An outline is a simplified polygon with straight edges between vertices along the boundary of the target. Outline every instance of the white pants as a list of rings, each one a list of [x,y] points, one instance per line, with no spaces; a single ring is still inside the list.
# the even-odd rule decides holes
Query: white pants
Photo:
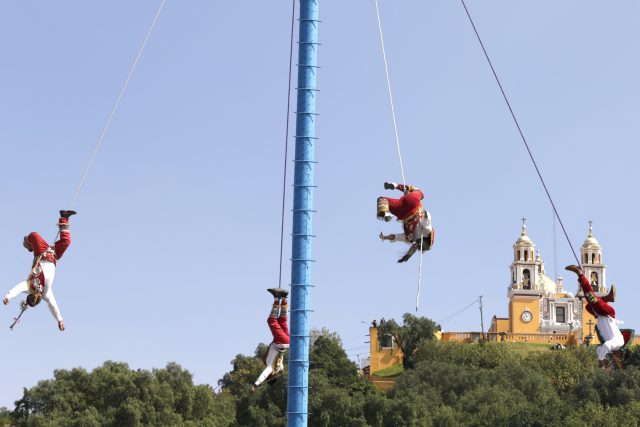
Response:
[[[44,287],[42,297],[44,301],[46,301],[53,316],[58,323],[63,320],[59,309],[52,290],[52,287],[55,276],[55,266],[52,262],[45,260],[41,260],[40,265],[42,269],[44,277]],[[10,300],[14,298],[21,293],[29,293],[29,287],[27,281],[23,281],[10,290],[4,297]]]
[[[609,316],[598,316],[597,323],[598,329],[605,341],[602,345],[597,348],[598,360],[604,360],[607,354],[619,349],[624,345],[624,339],[618,327],[618,324],[623,323]]]

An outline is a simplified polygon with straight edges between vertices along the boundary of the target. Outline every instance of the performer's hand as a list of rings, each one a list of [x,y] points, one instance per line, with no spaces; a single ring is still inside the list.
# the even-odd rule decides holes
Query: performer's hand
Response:
[[[382,232],[380,232],[379,237],[381,240],[382,241],[386,240],[385,239],[385,237]]]
[[[254,393],[256,392],[256,387],[254,383],[251,387],[251,392]]]
[[[384,189],[391,190],[395,189],[396,188],[396,184],[391,182],[385,182],[384,185]]]
[[[4,297],[3,300],[3,304],[6,305],[9,303],[9,299],[6,297]]]
[[[58,322],[58,327],[60,331],[64,331],[65,330],[65,326],[63,321],[59,321],[61,322]]]

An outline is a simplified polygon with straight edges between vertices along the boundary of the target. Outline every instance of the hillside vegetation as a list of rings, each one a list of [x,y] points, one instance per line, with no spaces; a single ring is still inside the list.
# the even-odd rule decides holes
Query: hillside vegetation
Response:
[[[640,418],[640,353],[634,348],[628,369],[609,374],[598,368],[594,348],[578,348],[559,351],[510,351],[510,344],[492,343],[463,344],[435,342],[429,335],[416,337],[415,349],[405,365],[409,367],[395,377],[396,385],[388,394],[375,390],[369,381],[358,375],[355,364],[349,360],[337,335],[325,333],[314,339],[310,354],[309,426],[599,426],[607,424],[623,426],[637,425]],[[90,373],[81,368],[55,371],[53,379],[42,381],[25,392],[12,411],[0,410],[0,425],[35,426],[286,426],[286,375],[273,386],[263,385],[253,394],[250,386],[263,368],[258,356],[237,355],[232,362],[232,368],[219,382],[217,391],[206,385],[194,385],[190,373],[174,363],[153,371],[132,370],[124,363],[107,362]],[[423,330],[428,319],[414,317],[414,325]],[[397,328],[412,328],[411,322]],[[260,344],[256,352],[260,353],[265,346]]]

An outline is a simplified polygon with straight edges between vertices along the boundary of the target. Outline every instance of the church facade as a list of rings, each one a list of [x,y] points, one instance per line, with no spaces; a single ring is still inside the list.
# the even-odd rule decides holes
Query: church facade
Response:
[[[489,330],[489,339],[534,342],[558,342],[576,340],[592,339],[594,333],[595,318],[585,310],[586,302],[580,294],[576,295],[564,289],[564,285],[561,276],[555,281],[545,274],[544,263],[532,240],[527,234],[526,224],[524,219],[520,236],[513,246],[513,260],[510,267],[510,282],[507,289],[508,305],[508,317],[493,316]],[[582,268],[599,297],[609,293],[606,275],[606,266],[603,262],[601,246],[595,237],[590,223],[588,235],[580,250]],[[575,288],[579,289],[576,281]]]

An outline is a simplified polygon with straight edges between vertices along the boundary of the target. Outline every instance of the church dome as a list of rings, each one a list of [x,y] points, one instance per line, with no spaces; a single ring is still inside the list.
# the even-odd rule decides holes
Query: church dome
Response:
[[[540,285],[541,289],[545,291],[546,293],[555,294],[557,291],[557,284],[549,277],[544,274],[540,274]]]
[[[529,247],[533,246],[533,242],[532,241],[528,236],[526,230],[526,225],[523,219],[522,231],[520,236],[518,240],[516,241],[515,246],[520,247]]]
[[[588,237],[587,237],[582,246],[585,249],[600,249],[601,247],[598,241],[593,235],[592,229],[592,225],[590,224]]]

